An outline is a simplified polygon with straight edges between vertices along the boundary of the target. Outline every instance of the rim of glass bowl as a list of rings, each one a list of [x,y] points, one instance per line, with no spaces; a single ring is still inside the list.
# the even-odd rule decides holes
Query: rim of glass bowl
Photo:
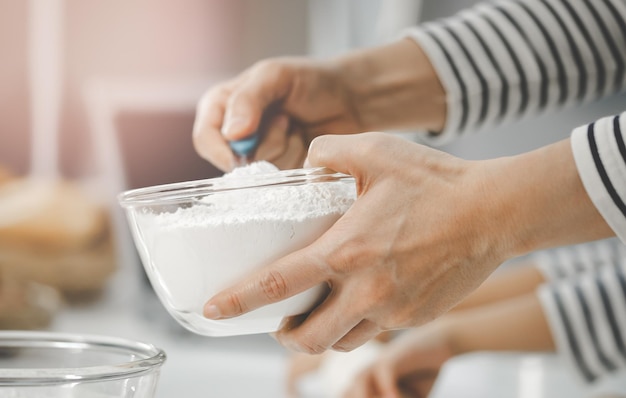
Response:
[[[39,386],[108,381],[135,377],[147,374],[159,368],[166,360],[165,352],[151,344],[128,340],[122,338],[93,335],[83,335],[64,333],[28,331],[0,331],[0,349],[7,350],[26,348],[48,348],[61,350],[93,350],[134,355],[137,359],[117,364],[64,368],[6,368],[0,369],[0,386]]]
[[[122,207],[128,208],[140,205],[169,204],[175,204],[201,198],[212,193],[253,188],[287,185],[300,185],[309,183],[341,181],[354,181],[354,177],[322,167],[320,168],[310,168],[286,170],[261,174],[240,176],[230,176],[191,181],[167,184],[129,190],[120,194],[118,200]]]

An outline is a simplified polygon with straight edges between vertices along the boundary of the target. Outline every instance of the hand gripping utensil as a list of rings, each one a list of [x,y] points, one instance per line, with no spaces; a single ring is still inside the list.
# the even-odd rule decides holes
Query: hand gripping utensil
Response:
[[[255,133],[250,136],[240,140],[233,141],[229,141],[230,148],[236,156],[236,167],[244,166],[248,164],[249,159],[249,155],[253,152],[258,144],[259,139],[258,134]]]

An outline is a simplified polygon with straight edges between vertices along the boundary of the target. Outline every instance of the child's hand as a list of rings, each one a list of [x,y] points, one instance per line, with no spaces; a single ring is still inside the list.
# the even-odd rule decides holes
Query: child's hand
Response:
[[[392,398],[399,398],[405,395],[423,398],[427,397],[431,390],[441,367],[446,361],[456,354],[454,348],[450,326],[446,319],[439,320],[407,332],[390,343],[385,349],[374,365],[364,371],[355,381],[353,385],[346,394],[344,398],[386,397]]]

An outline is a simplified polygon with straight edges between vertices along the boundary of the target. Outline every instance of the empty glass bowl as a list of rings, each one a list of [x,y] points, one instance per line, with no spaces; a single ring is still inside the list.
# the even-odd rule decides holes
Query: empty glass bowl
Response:
[[[166,357],[163,351],[149,344],[111,337],[78,335],[46,332],[0,331],[0,396],[14,398],[153,398],[154,397],[160,370]]]
[[[352,177],[325,169],[316,168],[281,171],[269,171],[254,175],[237,175],[237,171],[224,177],[144,188],[123,193],[119,199],[126,212],[135,243],[148,276],[159,298],[171,315],[183,326],[195,333],[212,336],[222,336],[270,332],[277,331],[283,318],[308,312],[324,295],[327,286],[320,285],[280,302],[266,306],[235,318],[223,320],[210,320],[202,316],[203,305],[210,297],[252,272],[312,243],[331,227],[353,203],[356,197],[355,181]]]

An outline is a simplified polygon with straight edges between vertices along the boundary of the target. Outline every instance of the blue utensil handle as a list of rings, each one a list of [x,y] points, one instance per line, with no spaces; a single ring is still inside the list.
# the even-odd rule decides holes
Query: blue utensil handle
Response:
[[[239,155],[247,155],[251,153],[256,147],[258,143],[258,134],[254,134],[250,136],[240,140],[233,141],[229,141],[229,145],[234,152]]]

